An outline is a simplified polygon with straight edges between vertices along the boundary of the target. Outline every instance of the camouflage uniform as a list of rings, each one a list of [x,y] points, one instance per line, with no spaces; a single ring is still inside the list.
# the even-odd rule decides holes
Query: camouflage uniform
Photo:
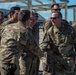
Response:
[[[49,19],[45,21],[43,25],[43,29],[44,33],[46,33],[48,29],[52,26],[50,19]]]
[[[51,26],[52,26],[50,18],[46,20],[43,24],[43,31],[45,35],[46,33]],[[47,54],[48,53],[44,52],[44,57],[42,57],[42,61],[43,71],[44,74],[42,75],[46,75],[45,70],[45,64],[47,64],[46,60],[47,62]]]
[[[76,31],[76,23],[75,21],[72,25],[72,26]],[[75,56],[75,75],[76,75],[76,54]],[[76,53],[76,49],[75,47],[75,51]]]
[[[21,24],[23,23],[18,22],[18,23],[11,24],[6,26],[5,27],[2,33],[1,38],[1,48],[0,55],[1,59],[0,57],[0,62],[1,74],[3,75],[7,75],[7,71],[8,65],[9,63],[16,64],[17,68],[16,73],[15,71],[15,75],[19,75],[19,69],[18,64],[19,66],[18,61],[18,60],[20,56],[22,53],[23,52],[31,53],[39,57],[42,55],[40,48],[38,47],[32,35],[32,33],[31,35],[28,29],[26,29],[25,25]]]
[[[52,25],[50,18],[46,20],[43,25],[43,30],[45,34]],[[62,20],[62,23],[66,25],[66,24],[70,24],[65,20]]]
[[[13,19],[11,17],[10,19],[1,23],[0,28],[0,35],[1,35],[2,29],[7,25],[13,23],[15,23]],[[0,38],[1,41],[1,36]]]
[[[11,17],[9,20],[5,21],[0,25],[3,26],[4,26],[8,24],[15,23],[16,23]]]
[[[15,23],[13,19],[11,17],[10,19],[6,21],[2,21],[0,27],[0,43],[1,41],[1,34],[4,27],[9,24],[14,23]],[[0,49],[1,51],[1,46]]]
[[[0,26],[4,21],[3,19],[0,23]]]
[[[44,37],[43,41],[40,46],[43,51],[46,52],[46,61],[45,59],[46,62],[44,66],[45,67],[44,70],[43,75],[73,75],[74,73],[75,64],[73,58],[74,60],[74,57],[75,53],[73,49],[74,48],[74,44],[76,40],[76,35],[74,30],[70,25],[66,25],[62,24],[62,25],[59,29],[54,26],[51,27],[47,32]]]
[[[33,53],[28,54],[30,53],[23,53],[20,59],[20,63],[21,62],[20,65],[20,69],[21,75],[38,75],[39,68],[39,64],[40,60],[38,56],[36,55],[31,54]],[[34,35],[34,32],[32,27],[28,27],[28,29],[30,33],[30,36],[32,33],[32,35],[35,40],[36,41],[36,39]],[[37,43],[38,42],[36,42],[36,43]],[[22,60],[23,61],[21,61],[21,60]]]
[[[35,37],[37,43],[39,46],[39,26],[37,22],[33,27],[33,33]],[[34,75],[38,75],[39,71],[40,59],[36,56],[34,59],[35,64],[34,62],[35,66],[35,71]]]
[[[43,25],[43,28],[44,36],[48,30],[52,25],[50,18],[46,20]],[[45,70],[45,66],[47,59],[46,60],[47,57],[47,53],[45,51],[44,54],[45,55],[42,60],[43,67],[43,71],[45,71],[44,68]],[[62,20],[62,24],[66,25],[69,24],[66,20]]]

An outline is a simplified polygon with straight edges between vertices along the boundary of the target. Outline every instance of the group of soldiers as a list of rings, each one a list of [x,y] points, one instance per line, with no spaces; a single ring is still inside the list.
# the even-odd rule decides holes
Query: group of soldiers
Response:
[[[35,33],[36,29],[33,27],[36,25],[38,18],[38,14],[34,12],[27,10],[20,10],[20,8],[16,6],[17,7],[12,7],[10,10],[7,21],[4,21],[3,23],[3,18],[0,25],[0,60],[0,75],[38,75],[39,70],[40,58],[42,58],[43,71],[42,75],[76,75],[76,56],[76,30],[70,25],[69,25],[68,21],[62,19],[62,15],[60,11],[61,10],[59,4],[53,4],[51,7],[51,9],[52,13],[50,18],[44,22],[43,26],[44,36],[43,40],[41,44],[38,44],[38,38],[36,32]]]
[[[20,7],[15,6],[11,8],[9,13],[7,21],[3,21],[5,22],[1,23],[0,28],[0,39],[1,37],[0,42],[1,40],[0,49],[0,74],[3,75],[38,75],[39,67],[40,60],[39,60],[42,55],[42,53],[38,45],[35,34],[34,25],[35,25],[38,18],[38,14],[34,12],[27,10],[20,10]]]
[[[43,64],[44,68],[43,66],[43,75],[76,75],[76,23],[75,23],[72,25],[68,24],[70,23],[64,19],[62,19],[62,13],[59,11],[61,10],[59,4],[53,4],[51,7],[51,13],[52,11],[51,17],[44,22],[43,27],[44,35],[43,42],[41,44],[41,46],[40,46],[43,51],[44,51]]]

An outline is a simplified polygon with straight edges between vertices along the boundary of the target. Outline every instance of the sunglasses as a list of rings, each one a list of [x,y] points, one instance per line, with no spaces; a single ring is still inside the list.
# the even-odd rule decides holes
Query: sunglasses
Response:
[[[56,20],[56,19],[60,17],[51,17],[50,19]]]
[[[60,11],[60,9],[59,9],[53,9],[51,10]]]

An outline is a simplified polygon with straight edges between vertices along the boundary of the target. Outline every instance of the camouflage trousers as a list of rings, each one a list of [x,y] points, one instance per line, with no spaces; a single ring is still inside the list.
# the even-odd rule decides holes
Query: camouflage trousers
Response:
[[[43,75],[76,75],[76,74],[74,74],[75,63],[74,62],[73,58],[72,58],[68,60],[67,59],[67,64],[65,64],[63,65],[65,66],[54,63],[52,65],[47,63],[47,56],[45,52],[45,55],[42,60],[43,70]],[[50,60],[49,59],[49,61],[50,61]]]
[[[19,63],[20,67],[20,75],[38,75],[39,68],[39,64],[40,62],[39,58],[35,56],[35,57],[32,58],[28,56],[24,56],[26,57],[20,57],[20,61],[19,59],[20,65]]]
[[[53,74],[52,72],[48,72],[44,70],[43,71],[42,75],[76,75],[76,71],[75,73],[73,72],[68,71],[64,70],[63,72],[56,72]]]
[[[8,65],[4,64],[5,65],[0,66],[0,75],[8,75]],[[19,69],[19,65],[17,65],[17,68],[15,72],[14,71],[14,75],[20,75]]]

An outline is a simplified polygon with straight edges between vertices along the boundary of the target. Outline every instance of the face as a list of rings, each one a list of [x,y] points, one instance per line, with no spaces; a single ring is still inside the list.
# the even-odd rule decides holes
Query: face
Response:
[[[11,17],[9,13],[8,15],[8,19],[12,18]]]
[[[30,26],[33,27],[34,26],[35,16],[34,17],[34,12],[31,12],[30,19]]]
[[[0,13],[0,21],[4,20],[3,19],[3,15],[4,14]]]
[[[18,16],[19,10],[15,10],[15,13],[13,15],[13,19],[18,21]]]
[[[52,13],[50,20],[51,18],[51,22],[53,26],[60,27],[62,19],[61,20],[61,16],[60,18],[57,13]]]
[[[28,28],[30,25],[30,17],[25,23],[25,26],[26,24]]]
[[[56,5],[54,5],[53,9],[52,7],[52,12],[60,12],[60,8]]]

